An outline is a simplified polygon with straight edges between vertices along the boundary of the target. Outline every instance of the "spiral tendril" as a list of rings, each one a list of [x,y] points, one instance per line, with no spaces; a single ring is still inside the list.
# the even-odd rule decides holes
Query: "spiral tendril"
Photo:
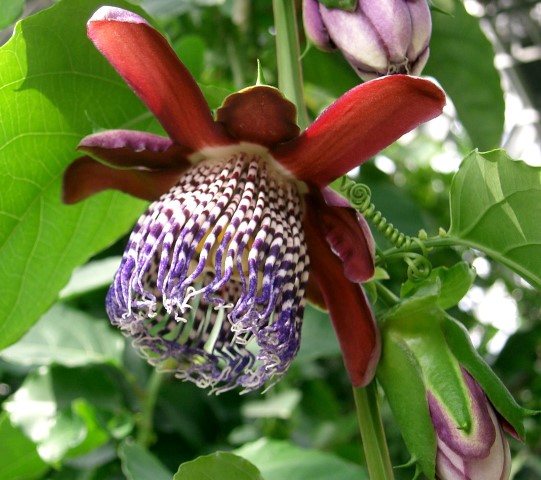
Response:
[[[415,244],[421,249],[422,254],[411,252],[402,252],[401,255],[408,266],[407,271],[408,278],[413,281],[417,282],[427,278],[430,274],[432,270],[432,264],[426,256],[427,252],[424,244],[419,238],[409,236],[403,233],[385,218],[382,214],[371,201],[371,192],[368,186],[364,184],[358,183],[344,175],[341,180],[340,189],[343,194],[347,197],[352,207],[356,209],[368,220],[398,249],[408,249]]]
[[[418,282],[427,278],[430,274],[432,270],[432,266],[430,261],[424,255],[410,252],[404,256],[404,260],[408,266],[407,272],[408,278],[414,282]]]
[[[356,209],[368,220],[374,225],[377,230],[381,233],[397,248],[409,248],[417,239],[404,234],[384,217],[371,201],[371,193],[370,189],[367,185],[356,182],[346,176],[342,176],[340,188],[342,192],[348,199],[351,205]]]

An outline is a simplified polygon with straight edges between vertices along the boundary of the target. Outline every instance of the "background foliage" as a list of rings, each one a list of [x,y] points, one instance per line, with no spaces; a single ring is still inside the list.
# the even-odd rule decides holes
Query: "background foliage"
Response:
[[[103,306],[105,294],[126,242],[126,235],[145,205],[121,193],[105,192],[76,206],[65,206],[59,201],[62,170],[76,157],[75,147],[82,137],[103,128],[129,128],[160,132],[158,124],[86,38],[85,22],[101,4],[102,0],[65,0],[17,25],[13,36],[0,50],[0,344],[0,452],[11,461],[0,462],[0,479],[167,479],[198,479],[203,471],[230,472],[221,478],[250,479],[293,479],[366,479],[350,387],[327,315],[309,308],[304,322],[301,352],[284,380],[265,395],[228,393],[212,398],[192,385],[155,375],[120,333],[109,325]],[[478,153],[467,154],[474,147],[485,150],[499,146],[503,128],[504,98],[490,43],[460,2],[447,2],[451,15],[435,11],[432,55],[424,73],[434,76],[449,94],[454,110],[388,149],[375,160],[366,164],[357,178],[370,185],[373,201],[395,225],[410,235],[424,229],[434,236],[442,226],[463,247],[435,249],[430,255],[434,265],[451,266],[461,260],[478,267],[478,275],[466,298],[450,311],[469,329],[480,351],[524,407],[541,409],[540,347],[541,343],[541,301],[537,292],[516,273],[538,288],[541,233],[537,222],[541,191],[539,170],[512,162],[501,151],[485,155],[494,171],[487,175]],[[149,13],[201,85],[210,105],[216,108],[227,93],[255,83],[259,58],[268,84],[277,84],[271,3],[236,0],[146,0],[136,6],[120,1],[106,3]],[[359,81],[343,58],[304,46],[303,63],[307,103],[312,117]],[[513,442],[515,479],[541,477],[541,427],[534,417],[526,425],[526,443]],[[382,407],[394,465],[406,464],[409,457],[387,404]],[[512,219],[505,210],[495,211],[498,196],[478,200],[481,183],[490,177],[492,186],[500,185],[502,198],[513,198],[520,219]],[[384,265],[391,277],[385,284],[398,293],[406,279],[404,264],[390,260]],[[513,307],[487,320],[480,306],[494,293]],[[20,15],[25,2],[20,1],[1,11],[0,26],[8,25]],[[512,225],[505,229],[516,248],[510,256],[500,234],[506,220]],[[453,167],[433,159],[452,161],[467,157],[453,183]],[[412,468],[397,470],[397,478],[412,478]],[[376,236],[380,248],[388,248],[383,238]]]

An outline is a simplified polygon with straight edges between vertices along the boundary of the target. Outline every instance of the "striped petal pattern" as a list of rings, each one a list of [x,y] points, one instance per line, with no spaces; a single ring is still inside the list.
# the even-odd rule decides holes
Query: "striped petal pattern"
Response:
[[[273,377],[273,383],[284,373],[298,350],[309,263],[303,230],[295,219],[301,217],[301,201],[296,185],[277,176],[260,157],[240,154],[217,161],[202,162],[182,175],[177,185],[150,206],[133,231],[120,267],[107,299],[107,309],[112,322],[133,337],[151,363],[168,366],[179,378],[193,381],[218,393],[239,385],[247,391],[260,387]]]

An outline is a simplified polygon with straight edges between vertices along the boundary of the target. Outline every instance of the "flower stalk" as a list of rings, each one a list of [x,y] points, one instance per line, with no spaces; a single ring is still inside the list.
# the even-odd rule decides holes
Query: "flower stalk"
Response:
[[[302,71],[300,61],[300,50],[295,5],[291,0],[273,0],[273,8],[275,24],[279,88],[288,99],[294,103],[297,109],[297,122],[302,131],[309,125],[308,117],[304,101],[303,88]]]
[[[158,395],[162,385],[165,374],[156,369],[152,369],[145,388],[141,414],[137,438],[137,443],[143,447],[147,447],[153,443],[154,428],[153,421],[154,413]]]
[[[377,386],[376,382],[372,381],[368,386],[360,388],[353,388],[353,392],[356,406],[357,415],[368,472],[370,480],[392,480],[394,476],[380,413]]]

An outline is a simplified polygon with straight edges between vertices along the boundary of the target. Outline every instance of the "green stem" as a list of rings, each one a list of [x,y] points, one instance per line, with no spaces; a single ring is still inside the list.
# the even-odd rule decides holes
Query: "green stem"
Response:
[[[370,480],[390,480],[394,479],[394,475],[387,445],[379,408],[377,388],[376,382],[372,381],[367,387],[354,387],[353,389],[359,426]]]
[[[299,127],[303,130],[308,126],[309,122],[304,100],[303,89],[302,71],[300,61],[300,49],[298,37],[295,3],[293,0],[273,0],[273,8],[275,24],[279,88],[286,97],[294,103],[297,109],[297,119]]]
[[[388,307],[394,306],[400,302],[400,299],[390,290],[386,287],[379,281],[374,281],[377,290],[378,298]]]
[[[152,443],[154,434],[153,429],[153,419],[155,407],[158,395],[160,389],[165,375],[157,371],[156,369],[153,369],[145,388],[145,395],[143,401],[142,409],[137,438],[137,442],[142,446],[147,447]]]
[[[422,241],[423,246],[427,248],[442,247],[469,246],[467,243],[456,237],[451,236],[439,236],[431,237]],[[414,242],[407,248],[402,247],[398,248],[394,247],[382,252],[382,257],[384,258],[392,256],[403,252],[419,250],[421,246],[415,242]]]

